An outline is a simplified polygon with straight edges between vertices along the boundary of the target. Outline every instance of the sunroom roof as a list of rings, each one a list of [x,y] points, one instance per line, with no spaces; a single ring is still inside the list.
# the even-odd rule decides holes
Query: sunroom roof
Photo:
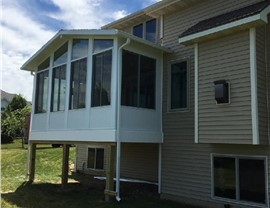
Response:
[[[30,71],[34,71],[35,67],[43,60],[49,56],[54,50],[65,42],[69,38],[85,38],[93,36],[98,37],[109,37],[116,36],[124,38],[128,38],[132,41],[135,41],[143,44],[166,53],[170,53],[172,51],[164,47],[162,47],[151,42],[137,37],[125,32],[113,29],[108,29],[110,30],[104,29],[79,29],[77,30],[61,30],[53,37],[42,47],[31,57],[22,65],[21,69],[23,70]]]

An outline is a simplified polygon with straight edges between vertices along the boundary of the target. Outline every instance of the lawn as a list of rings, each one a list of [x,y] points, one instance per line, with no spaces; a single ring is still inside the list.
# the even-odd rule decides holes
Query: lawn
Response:
[[[196,208],[165,200],[159,199],[157,195],[145,194],[137,194],[123,195],[122,200],[120,203],[114,201],[106,202],[105,203],[102,185],[103,182],[99,182],[99,187],[92,183],[92,186],[86,186],[82,181],[86,182],[89,178],[83,175],[76,173],[69,173],[69,184],[65,190],[62,189],[60,184],[61,174],[62,152],[62,148],[53,148],[48,145],[37,145],[36,168],[35,181],[31,184],[25,182],[26,170],[27,149],[21,149],[21,140],[16,140],[11,144],[5,144],[1,145],[1,207],[6,208],[16,207],[47,208],[49,207],[66,208],[70,207],[75,208],[87,207],[102,208],[143,208],[147,207],[164,208]],[[73,146],[70,150],[70,166],[75,159],[75,149]],[[127,190],[128,184],[123,184],[122,191]],[[135,190],[136,188],[132,187],[128,190]]]

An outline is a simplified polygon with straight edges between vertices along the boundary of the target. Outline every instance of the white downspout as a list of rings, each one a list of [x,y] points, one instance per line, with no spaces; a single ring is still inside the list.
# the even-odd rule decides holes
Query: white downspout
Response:
[[[265,37],[265,59],[266,75],[266,98],[267,108],[268,128],[268,144],[270,144],[270,114],[269,97],[269,92],[270,94],[269,87],[270,83],[268,82],[270,81],[268,77],[268,66],[270,63],[269,64],[267,57],[268,59],[269,53],[268,55],[267,44],[267,39],[268,41],[267,34],[267,27],[265,24],[265,32],[264,30],[265,34],[264,33]]]
[[[130,38],[127,38],[126,42],[118,49],[118,57],[117,62],[118,60],[117,67],[117,92],[117,97],[116,108],[117,112],[116,131],[116,143],[117,141],[116,150],[116,199],[118,202],[121,201],[120,194],[120,169],[121,149],[120,133],[120,129],[121,109],[121,84],[122,70],[121,55],[121,49],[130,43]]]

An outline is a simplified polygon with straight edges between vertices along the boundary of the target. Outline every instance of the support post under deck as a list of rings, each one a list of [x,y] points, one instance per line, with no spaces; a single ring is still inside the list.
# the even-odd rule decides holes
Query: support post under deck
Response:
[[[30,151],[29,160],[29,164],[28,168],[29,167],[28,171],[29,175],[29,182],[33,182],[35,177],[35,167],[36,151],[36,144],[32,143],[28,144],[30,145]]]
[[[68,182],[68,178],[69,162],[69,149],[70,145],[68,144],[63,144],[63,150],[62,167],[62,175],[61,179],[62,184],[62,188],[65,188]]]

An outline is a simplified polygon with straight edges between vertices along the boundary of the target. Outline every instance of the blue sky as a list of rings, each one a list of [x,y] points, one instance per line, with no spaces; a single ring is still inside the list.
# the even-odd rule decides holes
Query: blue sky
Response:
[[[21,93],[27,100],[31,100],[32,96],[33,76],[28,72],[20,70],[20,68],[24,62],[47,42],[59,29],[94,29],[99,28],[103,25],[130,14],[154,3],[160,0],[6,0],[2,2],[2,10],[1,27],[2,31],[1,42],[2,49],[1,64],[1,84],[0,88],[11,93]]]

